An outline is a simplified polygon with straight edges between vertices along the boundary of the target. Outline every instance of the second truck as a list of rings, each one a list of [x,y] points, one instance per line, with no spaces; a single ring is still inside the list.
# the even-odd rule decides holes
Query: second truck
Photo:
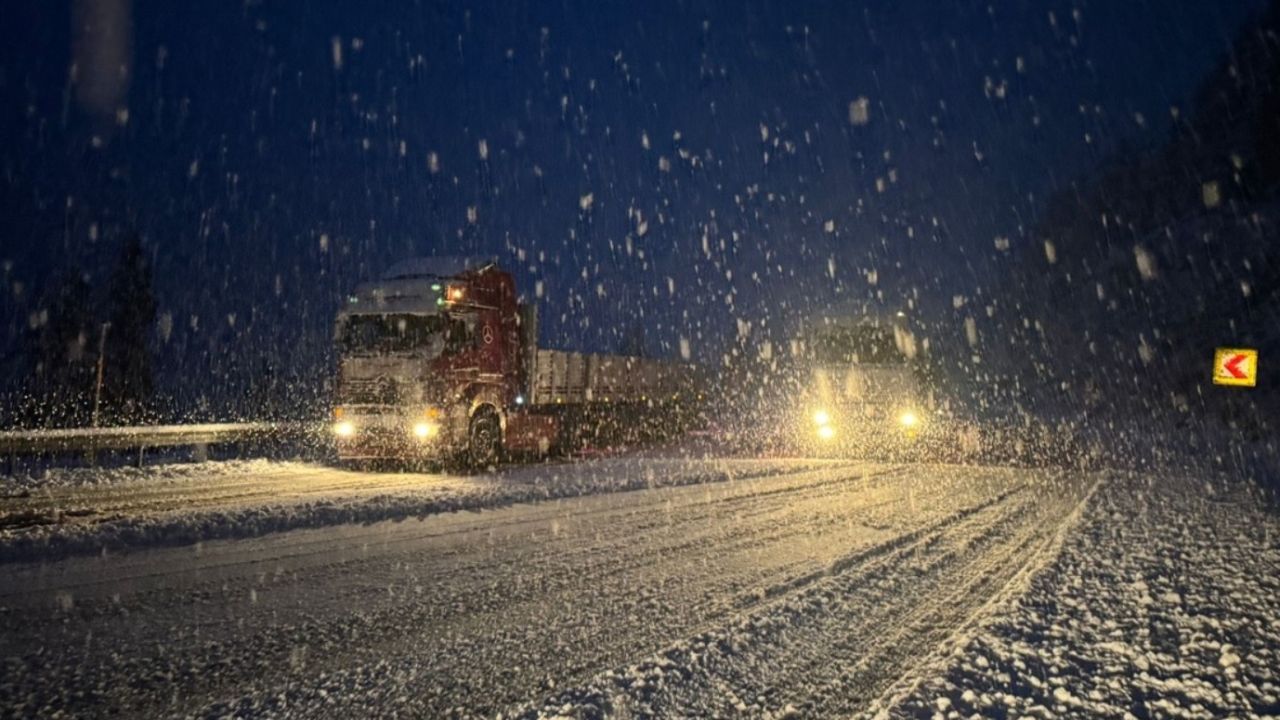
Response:
[[[398,264],[377,281],[359,286],[340,310],[335,328],[339,360],[333,428],[339,460],[380,459],[458,461],[470,467],[489,467],[505,456],[539,456],[601,442],[625,442],[678,433],[698,411],[702,377],[694,365],[639,357],[569,352],[539,348],[536,306],[519,299],[513,276],[490,260],[463,258],[423,258]]]
[[[887,317],[864,314],[824,315],[811,319],[797,345],[802,351],[796,366],[796,413],[791,423],[800,446],[811,452],[832,452],[865,456],[903,453],[917,445],[923,434],[936,430],[912,362],[915,341],[901,314]]]

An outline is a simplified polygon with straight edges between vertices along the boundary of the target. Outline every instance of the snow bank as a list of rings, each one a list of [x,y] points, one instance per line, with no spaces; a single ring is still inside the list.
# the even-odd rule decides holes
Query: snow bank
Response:
[[[32,472],[15,475],[5,479],[5,484],[12,489],[9,495],[36,492],[53,489],[114,486],[142,483],[178,483],[207,480],[211,477],[238,475],[267,472],[288,464],[262,459],[212,462],[178,462],[138,467],[132,465],[115,467],[51,467]]]

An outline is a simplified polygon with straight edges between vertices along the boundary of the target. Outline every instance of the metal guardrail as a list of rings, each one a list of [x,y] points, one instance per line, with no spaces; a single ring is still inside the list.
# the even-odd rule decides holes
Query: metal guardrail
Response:
[[[43,453],[92,452],[103,450],[124,450],[182,446],[201,446],[277,438],[286,435],[299,435],[307,431],[310,426],[305,423],[286,423],[257,422],[179,425],[54,429],[38,430],[0,431],[0,457]]]

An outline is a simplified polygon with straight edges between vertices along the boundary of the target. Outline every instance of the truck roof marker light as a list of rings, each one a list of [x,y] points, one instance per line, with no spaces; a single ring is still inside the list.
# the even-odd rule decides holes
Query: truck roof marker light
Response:
[[[440,284],[436,283],[431,285],[431,290],[437,292],[441,291],[442,288]]]
[[[519,394],[515,397],[514,401],[516,405],[522,405],[525,403],[525,399],[523,395]]]

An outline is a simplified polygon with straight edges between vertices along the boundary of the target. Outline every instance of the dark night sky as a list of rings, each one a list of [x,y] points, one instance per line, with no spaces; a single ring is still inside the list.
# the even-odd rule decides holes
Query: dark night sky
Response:
[[[878,298],[895,309],[911,299],[940,343],[963,332],[948,313],[954,296],[992,294],[1006,259],[995,238],[1022,243],[1048,191],[1092,166],[1119,143],[1150,144],[1166,137],[1171,105],[1182,104],[1258,2],[1024,2],[466,3],[135,3],[126,118],[82,108],[71,76],[73,11],[67,2],[16,0],[0,33],[0,259],[4,265],[0,364],[13,357],[43,285],[67,268],[80,267],[100,286],[109,271],[120,225],[139,227],[153,259],[158,308],[173,330],[156,334],[165,389],[233,396],[265,364],[315,380],[327,372],[332,315],[343,292],[405,255],[494,254],[517,271],[527,293],[541,289],[545,341],[576,348],[611,349],[620,330],[644,314],[651,351],[670,353],[684,335],[699,359],[716,360],[743,323],[779,338],[807,308]],[[866,98],[867,122],[852,123],[850,103]]]

